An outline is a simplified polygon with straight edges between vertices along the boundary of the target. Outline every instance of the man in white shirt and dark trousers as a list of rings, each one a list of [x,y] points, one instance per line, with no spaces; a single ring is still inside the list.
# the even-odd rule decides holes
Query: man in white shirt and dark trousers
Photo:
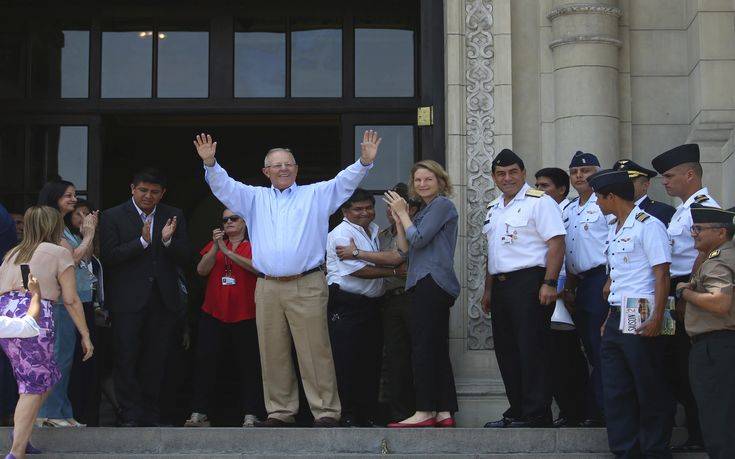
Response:
[[[671,241],[672,253],[670,290],[673,294],[679,282],[689,282],[692,272],[697,269],[702,260],[694,245],[694,240],[689,229],[693,224],[690,207],[694,203],[709,207],[721,207],[710,195],[708,189],[702,185],[702,167],[700,163],[700,152],[697,144],[686,144],[674,148],[659,155],[652,160],[652,165],[662,176],[662,183],[670,196],[679,198],[682,202],[676,209],[667,228]],[[681,403],[685,411],[688,436],[687,442],[677,448],[684,450],[703,450],[703,442],[696,403],[689,382],[688,362],[691,345],[689,337],[685,329],[684,313],[685,303],[679,300],[674,316],[676,320],[676,331],[674,337],[667,337],[667,362],[668,376],[673,389],[675,401]]]
[[[373,425],[377,412],[382,342],[382,331],[380,313],[380,300],[384,293],[384,278],[393,275],[396,269],[378,266],[355,258],[361,252],[380,252],[379,227],[373,221],[375,217],[374,196],[359,187],[342,206],[344,220],[329,233],[327,240],[327,280],[329,287],[328,318],[329,332],[342,410],[342,425],[348,427]],[[353,255],[355,259],[341,259],[336,252],[336,247],[350,245],[354,243]]]
[[[303,186],[295,184],[298,166],[290,150],[283,148],[271,149],[266,155],[262,172],[271,182],[271,187],[256,187],[243,184],[229,177],[227,173],[215,160],[216,144],[209,135],[198,135],[194,143],[200,158],[204,161],[205,177],[216,198],[246,220],[253,249],[253,265],[263,275],[258,280],[255,293],[257,326],[263,376],[264,395],[268,419],[257,423],[256,427],[281,427],[294,425],[299,406],[298,385],[292,360],[292,344],[295,348],[305,393],[313,415],[315,427],[338,427],[341,410],[327,325],[328,288],[325,277],[320,268],[324,260],[329,218],[354,191],[373,165],[380,141],[376,132],[366,130],[361,145],[361,157],[331,180]]]
[[[604,288],[610,307],[608,316],[602,330],[601,359],[604,404],[609,446],[612,453],[619,457],[631,458],[646,457],[671,457],[669,446],[672,428],[673,407],[669,387],[665,379],[663,355],[665,342],[659,337],[669,291],[669,267],[671,256],[668,237],[663,223],[636,207],[633,201],[633,185],[626,171],[602,170],[588,179],[597,197],[597,204],[605,215],[614,215],[607,237],[609,276]],[[625,295],[654,295],[655,310],[652,315],[639,326],[635,334],[625,334],[620,330],[621,306]]]
[[[510,150],[504,148],[492,162],[492,178],[503,194],[490,204],[483,229],[488,241],[488,267],[482,304],[485,311],[491,313],[496,355],[510,405],[500,420],[486,423],[484,427],[543,427],[551,425],[552,378],[551,373],[551,337],[550,322],[557,295],[558,278],[564,255],[564,228],[558,204],[543,192],[532,188],[525,182],[526,176],[523,160]]]

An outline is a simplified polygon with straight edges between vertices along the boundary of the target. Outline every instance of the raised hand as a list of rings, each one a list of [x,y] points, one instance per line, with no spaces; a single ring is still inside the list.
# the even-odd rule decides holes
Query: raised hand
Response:
[[[384,202],[390,207],[391,211],[395,217],[399,217],[402,213],[408,214],[408,203],[398,193],[389,190],[384,193]]]
[[[198,154],[206,166],[213,166],[215,163],[215,155],[217,143],[212,141],[212,137],[208,134],[203,133],[196,136],[195,140],[193,142]]]
[[[176,230],[177,224],[177,217],[175,216],[168,219],[165,225],[162,230],[162,241],[167,244],[171,239]]]
[[[142,238],[149,244],[151,243],[151,234],[150,230],[151,226],[151,222],[150,219],[146,219],[143,225],[142,231],[141,234]]]
[[[377,155],[379,145],[382,139],[378,137],[378,132],[371,130],[364,131],[364,133],[361,145],[361,156],[360,160],[363,165],[368,165],[373,163]]]
[[[98,211],[94,211],[84,217],[82,225],[80,231],[83,237],[94,236],[98,222]]]
[[[36,277],[29,273],[28,290],[33,296],[29,307],[27,311],[27,315],[31,316],[37,323],[40,318],[41,309],[40,294],[41,296],[40,285]]]

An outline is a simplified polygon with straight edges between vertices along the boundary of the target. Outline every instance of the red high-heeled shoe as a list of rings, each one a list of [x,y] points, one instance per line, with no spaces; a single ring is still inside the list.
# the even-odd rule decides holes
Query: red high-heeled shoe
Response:
[[[455,420],[450,415],[450,417],[443,419],[442,420],[435,423],[435,427],[440,428],[450,428],[455,427]]]
[[[415,423],[397,422],[388,424],[387,427],[392,428],[415,428],[432,427],[436,426],[436,418],[431,418],[424,421],[419,422]]]

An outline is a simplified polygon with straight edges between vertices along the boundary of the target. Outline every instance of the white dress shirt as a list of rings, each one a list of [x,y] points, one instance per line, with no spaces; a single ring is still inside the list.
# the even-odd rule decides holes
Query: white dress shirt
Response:
[[[342,260],[337,256],[336,246],[350,246],[350,239],[354,240],[357,249],[364,251],[377,252],[381,250],[379,240],[379,228],[377,224],[371,222],[369,236],[362,227],[345,219],[329,233],[327,239],[327,253],[326,257],[327,269],[327,284],[338,284],[340,289],[350,293],[362,295],[373,298],[382,296],[384,292],[384,278],[364,279],[350,275],[366,266],[374,266],[374,264],[361,260],[354,259]]]
[[[671,262],[671,252],[669,240],[664,224],[656,218],[651,216],[635,206],[618,232],[616,223],[610,225],[607,255],[610,271],[611,286],[608,301],[610,305],[621,306],[622,296],[638,294],[653,295],[655,291],[655,279],[652,267],[658,265]]]
[[[556,202],[546,194],[539,197],[525,195],[531,188],[527,183],[520,190],[506,206],[503,195],[491,203],[482,229],[488,240],[488,272],[492,275],[511,272],[532,267],[545,267],[548,248],[546,242],[553,237],[565,234],[560,210]]]
[[[216,197],[228,208],[245,219],[253,250],[253,264],[258,271],[271,276],[287,276],[296,275],[322,265],[324,258],[330,215],[336,211],[342,203],[348,199],[373,165],[364,166],[359,160],[342,171],[332,180],[301,186],[295,184],[282,191],[272,187],[258,187],[243,184],[229,177],[226,171],[217,163],[211,167],[205,166],[205,178]]]
[[[578,274],[604,264],[608,261],[605,254],[607,237],[609,229],[608,220],[601,211],[597,203],[597,196],[593,193],[582,206],[578,198],[565,208],[562,216],[566,230],[565,242],[566,268],[571,274]]]
[[[672,254],[671,277],[684,276],[688,276],[691,272],[698,253],[694,246],[694,240],[691,235],[690,229],[693,223],[690,207],[695,202],[708,207],[721,207],[709,194],[708,189],[705,187],[696,192],[684,202],[678,206],[668,226],[667,231],[670,237],[672,246]]]
[[[150,225],[149,229],[150,237],[151,241],[153,241],[153,236],[156,208],[149,214],[147,214],[138,207],[133,198],[131,198],[134,206],[140,217],[142,222],[150,221]],[[140,240],[143,248],[148,248],[149,244],[141,235]],[[164,246],[168,247],[172,243],[172,238],[167,241],[163,241]]]
[[[2,316],[0,316],[0,338],[27,338],[37,336],[40,332],[40,328],[34,319],[30,316],[27,315],[20,318],[13,318]]]

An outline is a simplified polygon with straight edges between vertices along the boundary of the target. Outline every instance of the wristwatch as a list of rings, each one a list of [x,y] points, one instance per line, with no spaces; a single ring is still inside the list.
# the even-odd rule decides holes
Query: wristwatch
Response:
[[[678,300],[682,298],[683,292],[687,287],[681,287],[683,288],[676,289],[675,292],[675,298]]]
[[[360,249],[355,248],[352,252],[352,256],[356,258],[358,257],[360,251],[358,250]]]
[[[544,279],[543,284],[555,288],[558,286],[558,279]]]

